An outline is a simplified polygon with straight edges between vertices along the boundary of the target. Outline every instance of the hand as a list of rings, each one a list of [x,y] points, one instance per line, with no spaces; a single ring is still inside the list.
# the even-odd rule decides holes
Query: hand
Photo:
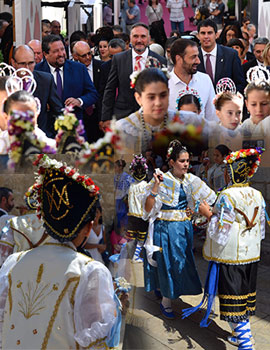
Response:
[[[98,248],[99,253],[103,253],[106,249],[106,245],[104,244],[99,244],[97,250]]]
[[[125,315],[126,315],[128,309],[130,304],[129,299],[129,295],[128,293],[124,293],[122,292],[119,297],[120,300],[122,305],[122,314]]]
[[[155,180],[155,182],[154,186],[156,185],[160,186],[159,185],[163,180],[163,175],[159,175],[154,172],[153,176]]]
[[[209,205],[206,201],[204,201],[200,203],[199,209],[199,213],[204,216],[205,216],[209,221],[212,215],[213,215]]]
[[[99,124],[99,128],[104,132],[106,132],[106,129],[111,127],[110,126],[111,121],[109,120],[105,120],[107,121],[100,121]]]
[[[66,98],[65,105],[65,106],[80,107],[81,107],[81,103],[80,100],[79,100],[75,98],[71,97],[67,99]]]

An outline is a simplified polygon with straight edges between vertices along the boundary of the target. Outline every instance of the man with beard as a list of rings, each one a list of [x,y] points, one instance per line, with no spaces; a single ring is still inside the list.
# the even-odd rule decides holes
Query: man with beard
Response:
[[[13,192],[11,189],[4,187],[0,187],[0,217],[4,215],[8,215],[8,214],[14,207],[14,199]]]
[[[71,61],[66,59],[66,52],[63,44],[60,38],[54,35],[49,35],[42,40],[42,48],[45,58],[42,62],[35,66],[35,70],[47,72],[53,75],[57,88],[57,92],[63,104],[67,107],[73,107],[76,115],[79,120],[83,118],[83,109],[86,109],[98,101],[98,94],[90,78],[86,66],[80,63]]]
[[[194,41],[187,39],[178,39],[173,44],[171,48],[171,58],[174,64],[174,66],[169,82],[170,97],[169,98],[169,109],[176,110],[177,100],[180,91],[185,90],[193,89],[197,91],[200,97],[202,106],[201,116],[208,120],[218,120],[216,114],[214,106],[212,102],[215,96],[215,93],[212,82],[208,75],[197,71],[197,68],[200,63],[198,47]]]
[[[138,23],[134,25],[133,24],[130,36],[130,41],[132,46],[132,50],[128,50],[114,55],[112,59],[111,68],[104,94],[102,105],[102,118],[104,128],[109,124],[114,114],[117,120],[125,117],[139,109],[139,107],[134,96],[134,90],[130,88],[130,76],[135,69],[144,70],[146,61],[149,56],[153,57],[158,60],[161,64],[166,65],[166,59],[150,50],[148,48],[150,39],[148,26],[142,23]],[[117,88],[118,90],[117,97],[116,94]]]

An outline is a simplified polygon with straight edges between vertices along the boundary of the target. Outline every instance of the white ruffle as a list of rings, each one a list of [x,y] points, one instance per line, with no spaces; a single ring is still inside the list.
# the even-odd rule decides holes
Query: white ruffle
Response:
[[[94,261],[85,266],[82,271],[80,281],[75,295],[74,314],[76,333],[74,337],[77,342],[83,347],[87,347],[92,343],[107,336],[116,321],[116,305],[114,299],[114,292],[112,278],[108,269],[101,263]]]

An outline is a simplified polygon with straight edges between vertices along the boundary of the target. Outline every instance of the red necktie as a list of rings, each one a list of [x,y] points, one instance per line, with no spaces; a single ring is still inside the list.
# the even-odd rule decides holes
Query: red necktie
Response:
[[[142,57],[142,56],[139,55],[135,57],[136,63],[135,64],[134,71],[138,71],[137,70],[141,71],[141,66],[140,61]]]
[[[211,54],[206,54],[206,72],[209,76],[211,78],[212,82],[214,81],[213,76],[212,66],[210,58]]]

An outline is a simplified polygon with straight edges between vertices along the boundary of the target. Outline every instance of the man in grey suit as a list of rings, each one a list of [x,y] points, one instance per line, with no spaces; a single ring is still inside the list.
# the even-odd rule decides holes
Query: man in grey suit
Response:
[[[116,116],[117,120],[125,117],[139,109],[139,107],[134,97],[134,90],[130,86],[130,76],[134,70],[137,61],[139,61],[140,67],[142,70],[144,68],[147,57],[151,56],[159,60],[162,65],[166,66],[166,59],[163,57],[151,51],[148,47],[150,39],[148,26],[142,23],[138,23],[134,25],[133,24],[130,36],[130,40],[132,47],[132,49],[117,54],[113,56],[112,61],[111,68],[104,94],[102,104],[102,115],[103,129],[109,126],[112,116]]]

